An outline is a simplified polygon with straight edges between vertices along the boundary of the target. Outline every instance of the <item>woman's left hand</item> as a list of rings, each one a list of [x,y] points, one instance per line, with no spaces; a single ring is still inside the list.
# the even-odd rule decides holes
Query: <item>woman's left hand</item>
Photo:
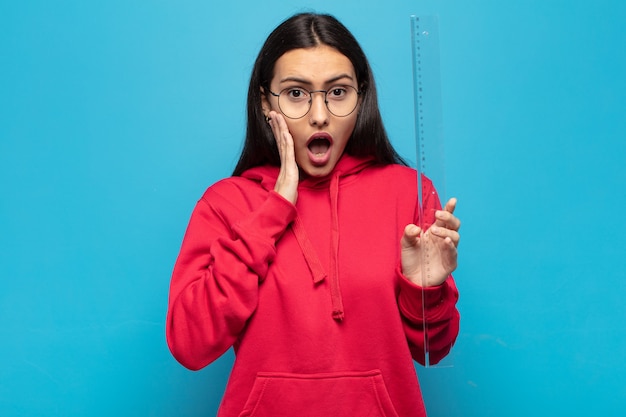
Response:
[[[457,266],[457,248],[460,238],[459,232],[460,220],[453,215],[457,202],[456,198],[451,198],[442,210],[437,210],[435,214],[435,223],[424,232],[416,225],[410,224],[405,227],[404,234],[401,240],[401,255],[402,273],[412,282],[423,287],[430,287],[442,284]],[[423,268],[422,262],[426,263]]]

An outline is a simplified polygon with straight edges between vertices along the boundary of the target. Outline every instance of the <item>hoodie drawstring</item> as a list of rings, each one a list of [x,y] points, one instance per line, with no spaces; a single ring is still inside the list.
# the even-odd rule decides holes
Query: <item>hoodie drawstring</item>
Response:
[[[338,261],[339,239],[338,202],[339,180],[340,174],[337,172],[332,176],[330,184],[331,222],[330,269],[330,278],[329,282],[332,310],[332,316],[334,320],[341,321],[344,319],[344,313],[339,281],[339,268]],[[326,279],[327,275],[306,232],[301,219],[297,215],[292,225],[292,230],[300,247],[312,276],[314,284],[317,285]]]
[[[323,268],[311,243],[308,238],[299,216],[296,217],[292,225],[293,232],[299,245],[312,275],[314,284],[317,284],[323,281],[327,275]]]
[[[329,186],[331,210],[329,271],[327,272],[320,261],[317,253],[307,234],[301,219],[297,216],[291,224],[291,229],[294,234],[302,252],[313,279],[314,286],[318,286],[328,277],[328,287],[331,296],[332,312],[333,319],[339,322],[343,320],[345,314],[339,282],[339,247],[340,243],[338,209],[339,187],[339,180],[353,176],[376,163],[373,157],[356,157],[344,153],[329,176],[305,178],[298,186],[305,186],[320,191]],[[273,190],[279,173],[279,166],[261,165],[242,172],[242,177],[260,184],[267,191]]]
[[[330,188],[331,216],[331,236],[332,240],[330,258],[330,285],[332,308],[332,315],[334,320],[342,321],[344,317],[344,311],[339,282],[339,268],[338,261],[339,239],[338,205],[339,183],[339,172],[335,172],[331,179]]]

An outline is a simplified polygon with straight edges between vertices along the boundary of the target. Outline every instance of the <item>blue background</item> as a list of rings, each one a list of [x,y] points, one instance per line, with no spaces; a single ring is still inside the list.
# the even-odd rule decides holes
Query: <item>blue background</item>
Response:
[[[289,14],[309,9],[333,13],[354,32],[371,60],[380,91],[382,111],[395,146],[409,159],[415,161],[409,19],[410,14],[439,16],[447,194],[459,197],[458,215],[463,219],[460,265],[456,275],[461,294],[462,329],[448,368],[419,369],[429,416],[619,416],[626,410],[626,244],[623,208],[626,201],[626,105],[626,3],[617,0],[439,1],[289,1],[239,2],[179,1],[38,1],[0,2],[0,416],[202,416],[215,414],[232,360],[231,353],[197,374],[175,363],[165,345],[164,326],[170,274],[191,210],[206,186],[231,173],[242,145],[246,88],[253,61],[266,35]]]

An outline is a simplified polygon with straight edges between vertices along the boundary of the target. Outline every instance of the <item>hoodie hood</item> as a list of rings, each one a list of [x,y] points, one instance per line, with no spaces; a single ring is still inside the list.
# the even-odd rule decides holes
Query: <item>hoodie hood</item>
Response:
[[[339,246],[339,225],[338,214],[339,182],[360,172],[364,169],[375,164],[374,157],[356,157],[344,154],[340,159],[334,169],[329,175],[322,177],[308,177],[301,179],[298,188],[303,187],[321,189],[328,189],[331,206],[331,235],[330,271],[325,271],[298,214],[291,225],[291,229],[295,236],[305,259],[312,277],[313,285],[317,285],[328,278],[332,307],[332,318],[338,321],[342,321],[344,317],[344,312],[340,286],[338,258]],[[259,183],[267,191],[273,190],[279,173],[279,167],[265,165],[249,169],[242,174],[243,177]]]
[[[334,169],[329,175],[322,177],[305,177],[300,180],[299,187],[303,187],[320,188],[329,187],[333,178],[344,178],[358,173],[364,169],[376,163],[373,157],[355,157],[344,153],[337,163]],[[268,191],[273,190],[279,173],[280,167],[276,166],[264,165],[251,168],[242,173],[242,177],[260,183],[262,187]]]

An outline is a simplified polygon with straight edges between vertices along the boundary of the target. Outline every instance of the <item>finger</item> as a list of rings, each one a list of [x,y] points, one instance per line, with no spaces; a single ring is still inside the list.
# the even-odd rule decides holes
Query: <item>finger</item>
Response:
[[[285,123],[284,128],[281,128],[279,134],[281,138],[281,142],[283,147],[283,157],[282,164],[290,164],[291,169],[296,169],[295,148],[293,139]]]
[[[445,259],[445,264],[448,265],[449,273],[452,273],[456,269],[457,265],[458,251],[456,247],[451,240],[446,239],[444,242],[447,249],[444,256],[446,260]]]
[[[451,239],[452,238],[447,237],[444,241],[448,246],[456,252],[458,245],[458,241],[456,242]]]
[[[405,235],[409,236],[410,237],[418,237],[421,231],[420,227],[414,224],[410,224],[405,227],[404,231]]]
[[[281,140],[281,135],[280,133],[283,128],[284,124],[284,120],[280,114],[274,111],[270,111],[268,115],[269,119],[269,124],[272,129],[275,138],[277,142]]]
[[[444,210],[449,212],[452,213],[453,213],[456,207],[457,201],[457,200],[454,196],[447,201],[447,202],[444,208]]]
[[[451,198],[446,204],[444,209],[435,211],[436,225],[448,228],[454,230],[459,230],[461,223],[459,219],[453,215],[457,202],[457,198]]]
[[[279,126],[277,118],[277,113],[274,111],[270,111],[268,115],[269,120],[268,122],[272,130],[275,140],[279,146],[280,148],[280,141]]]
[[[460,235],[457,231],[449,229],[444,227],[436,226],[432,226],[429,230],[433,235],[443,239],[452,243],[456,248],[460,240]]]
[[[404,248],[412,247],[416,244],[419,237],[421,233],[421,228],[420,228],[414,224],[410,224],[405,227],[403,236],[401,240],[402,246]]]
[[[277,137],[281,136],[283,132],[289,132],[289,131],[286,120],[285,119],[280,113],[274,112],[270,112],[271,121],[272,123],[275,127],[275,131],[276,137]]]
[[[274,111],[269,113],[270,123],[278,149],[280,160],[280,168],[274,189],[277,192],[289,201],[295,204],[297,197],[297,189],[299,181],[299,173],[296,161],[294,143],[293,138],[290,133],[286,121],[282,115]]]
[[[295,155],[293,139],[290,133],[286,122],[283,116],[275,111],[271,111],[269,114],[271,127],[275,138],[281,159],[281,165],[294,161],[295,161]]]
[[[438,210],[435,214],[436,220],[436,225],[438,226],[447,228],[453,230],[459,230],[461,225],[461,221],[455,216],[451,213],[447,211],[442,210]]]

